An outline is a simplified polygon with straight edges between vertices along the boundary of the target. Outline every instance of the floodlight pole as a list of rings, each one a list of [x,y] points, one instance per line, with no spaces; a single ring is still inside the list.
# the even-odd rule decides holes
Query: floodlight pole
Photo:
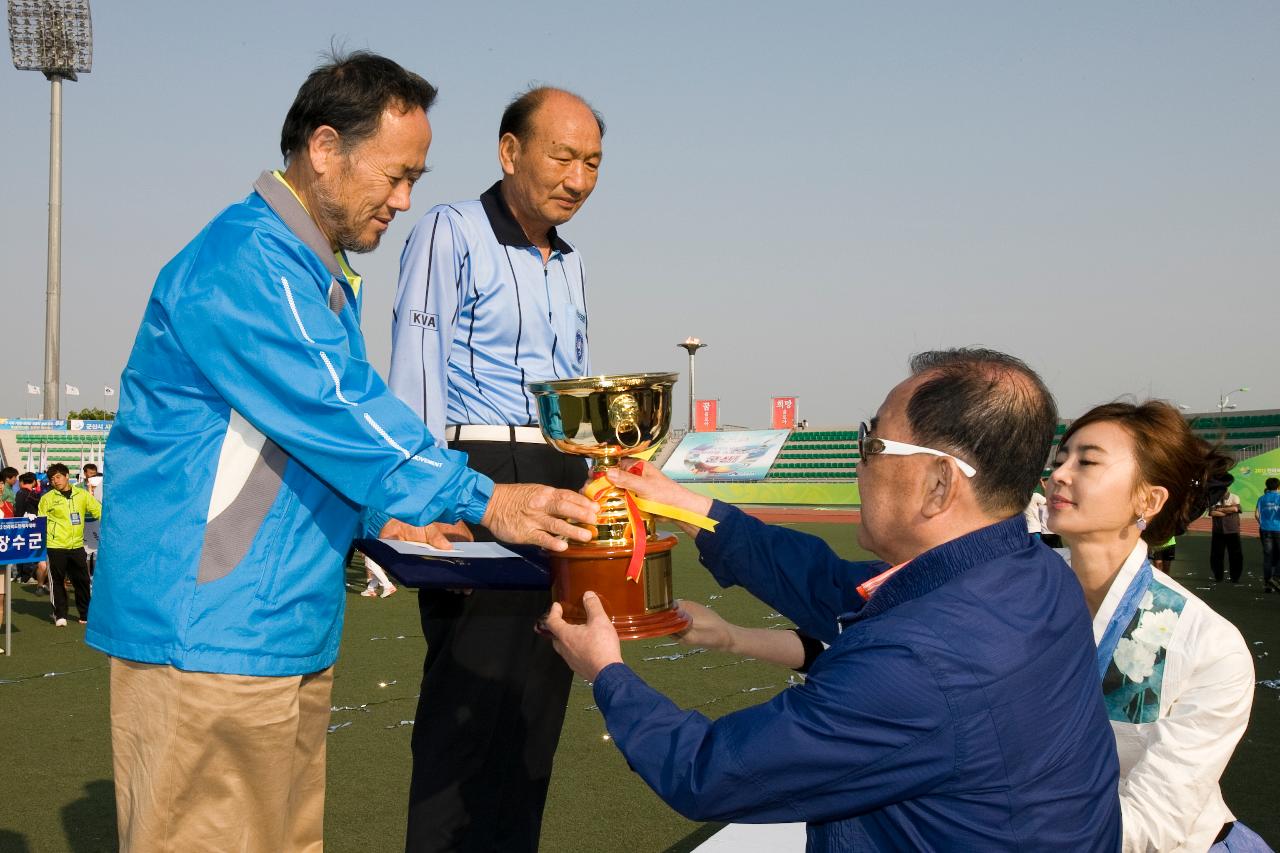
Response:
[[[59,419],[61,393],[60,372],[61,226],[62,201],[62,75],[50,71],[47,75],[51,85],[50,151],[46,313],[44,372],[43,419]]]
[[[1226,440],[1226,429],[1223,420],[1224,411],[1228,409],[1232,409],[1236,408],[1235,404],[1230,403],[1230,398],[1232,394],[1249,392],[1249,388],[1242,386],[1225,393],[1220,393],[1218,403],[1218,411],[1219,441],[1222,442]]]
[[[708,346],[695,337],[690,337],[676,346],[686,349],[689,356],[689,414],[688,431],[692,433],[695,429],[695,380],[694,363],[697,350]]]
[[[61,397],[60,372],[61,232],[62,194],[62,85],[64,80],[76,81],[78,73],[88,73],[92,67],[92,21],[89,0],[8,0],[7,7],[11,54],[15,69],[41,71],[51,84],[49,193],[44,381],[42,409],[44,419],[59,418]]]

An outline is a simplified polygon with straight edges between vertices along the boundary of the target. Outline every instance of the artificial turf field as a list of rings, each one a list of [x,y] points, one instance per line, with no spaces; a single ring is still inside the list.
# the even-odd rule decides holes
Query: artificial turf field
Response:
[[[0,662],[0,853],[81,853],[116,850],[107,707],[106,658],[82,645],[79,626],[54,629],[46,602],[29,587],[14,586],[14,656]],[[326,844],[331,851],[399,851],[403,846],[409,766],[409,742],[424,650],[414,593],[407,589],[387,599],[362,599],[363,572],[352,567],[342,654],[336,668],[328,756]],[[717,827],[688,822],[664,806],[630,771],[609,741],[587,685],[576,679],[569,702],[543,829],[541,849],[550,853],[675,853],[692,849]],[[668,659],[688,650],[663,639],[624,643],[624,655],[640,674],[684,707],[694,707],[712,717],[759,702],[786,686],[789,671],[710,652]],[[1239,586],[1211,584],[1207,567],[1208,536],[1190,534],[1180,540],[1173,575],[1237,625],[1254,653],[1258,680],[1280,678],[1280,595],[1261,595],[1258,540],[1245,539],[1245,576]],[[1227,805],[1272,844],[1280,843],[1280,820],[1272,800],[1280,775],[1280,690],[1258,685],[1249,729],[1222,779]],[[739,590],[720,590],[696,561],[687,540],[675,553],[675,583],[679,595],[710,604],[732,621],[754,626],[787,625],[767,607]],[[824,536],[842,556],[861,558],[852,525],[792,525]]]

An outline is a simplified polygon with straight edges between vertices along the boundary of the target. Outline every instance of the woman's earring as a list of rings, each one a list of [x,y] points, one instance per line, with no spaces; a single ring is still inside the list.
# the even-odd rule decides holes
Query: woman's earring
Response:
[[[1147,522],[1144,516],[1139,516],[1136,522],[1136,526],[1139,531],[1145,531],[1147,527]]]

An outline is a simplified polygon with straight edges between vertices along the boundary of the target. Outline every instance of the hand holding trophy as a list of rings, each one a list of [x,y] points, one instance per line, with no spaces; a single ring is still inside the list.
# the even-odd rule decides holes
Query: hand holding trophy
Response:
[[[571,542],[563,552],[545,552],[551,569],[554,599],[560,604],[566,621],[582,625],[588,618],[581,599],[588,589],[597,593],[621,639],[638,639],[668,635],[685,629],[690,623],[674,602],[671,575],[671,552],[677,542],[675,535],[656,533],[651,510],[662,515],[664,507],[651,505],[610,483],[605,473],[624,456],[639,453],[658,443],[670,430],[673,386],[678,375],[653,373],[587,377],[531,383],[528,387],[537,400],[541,428],[548,441],[562,452],[593,458],[592,479],[585,492],[600,505],[590,543]]]

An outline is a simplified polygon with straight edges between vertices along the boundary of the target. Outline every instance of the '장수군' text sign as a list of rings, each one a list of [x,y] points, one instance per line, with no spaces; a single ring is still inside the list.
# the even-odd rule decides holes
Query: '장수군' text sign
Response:
[[[46,559],[46,529],[47,519],[43,517],[31,519],[25,518],[0,518],[0,565],[19,563],[37,562]]]

